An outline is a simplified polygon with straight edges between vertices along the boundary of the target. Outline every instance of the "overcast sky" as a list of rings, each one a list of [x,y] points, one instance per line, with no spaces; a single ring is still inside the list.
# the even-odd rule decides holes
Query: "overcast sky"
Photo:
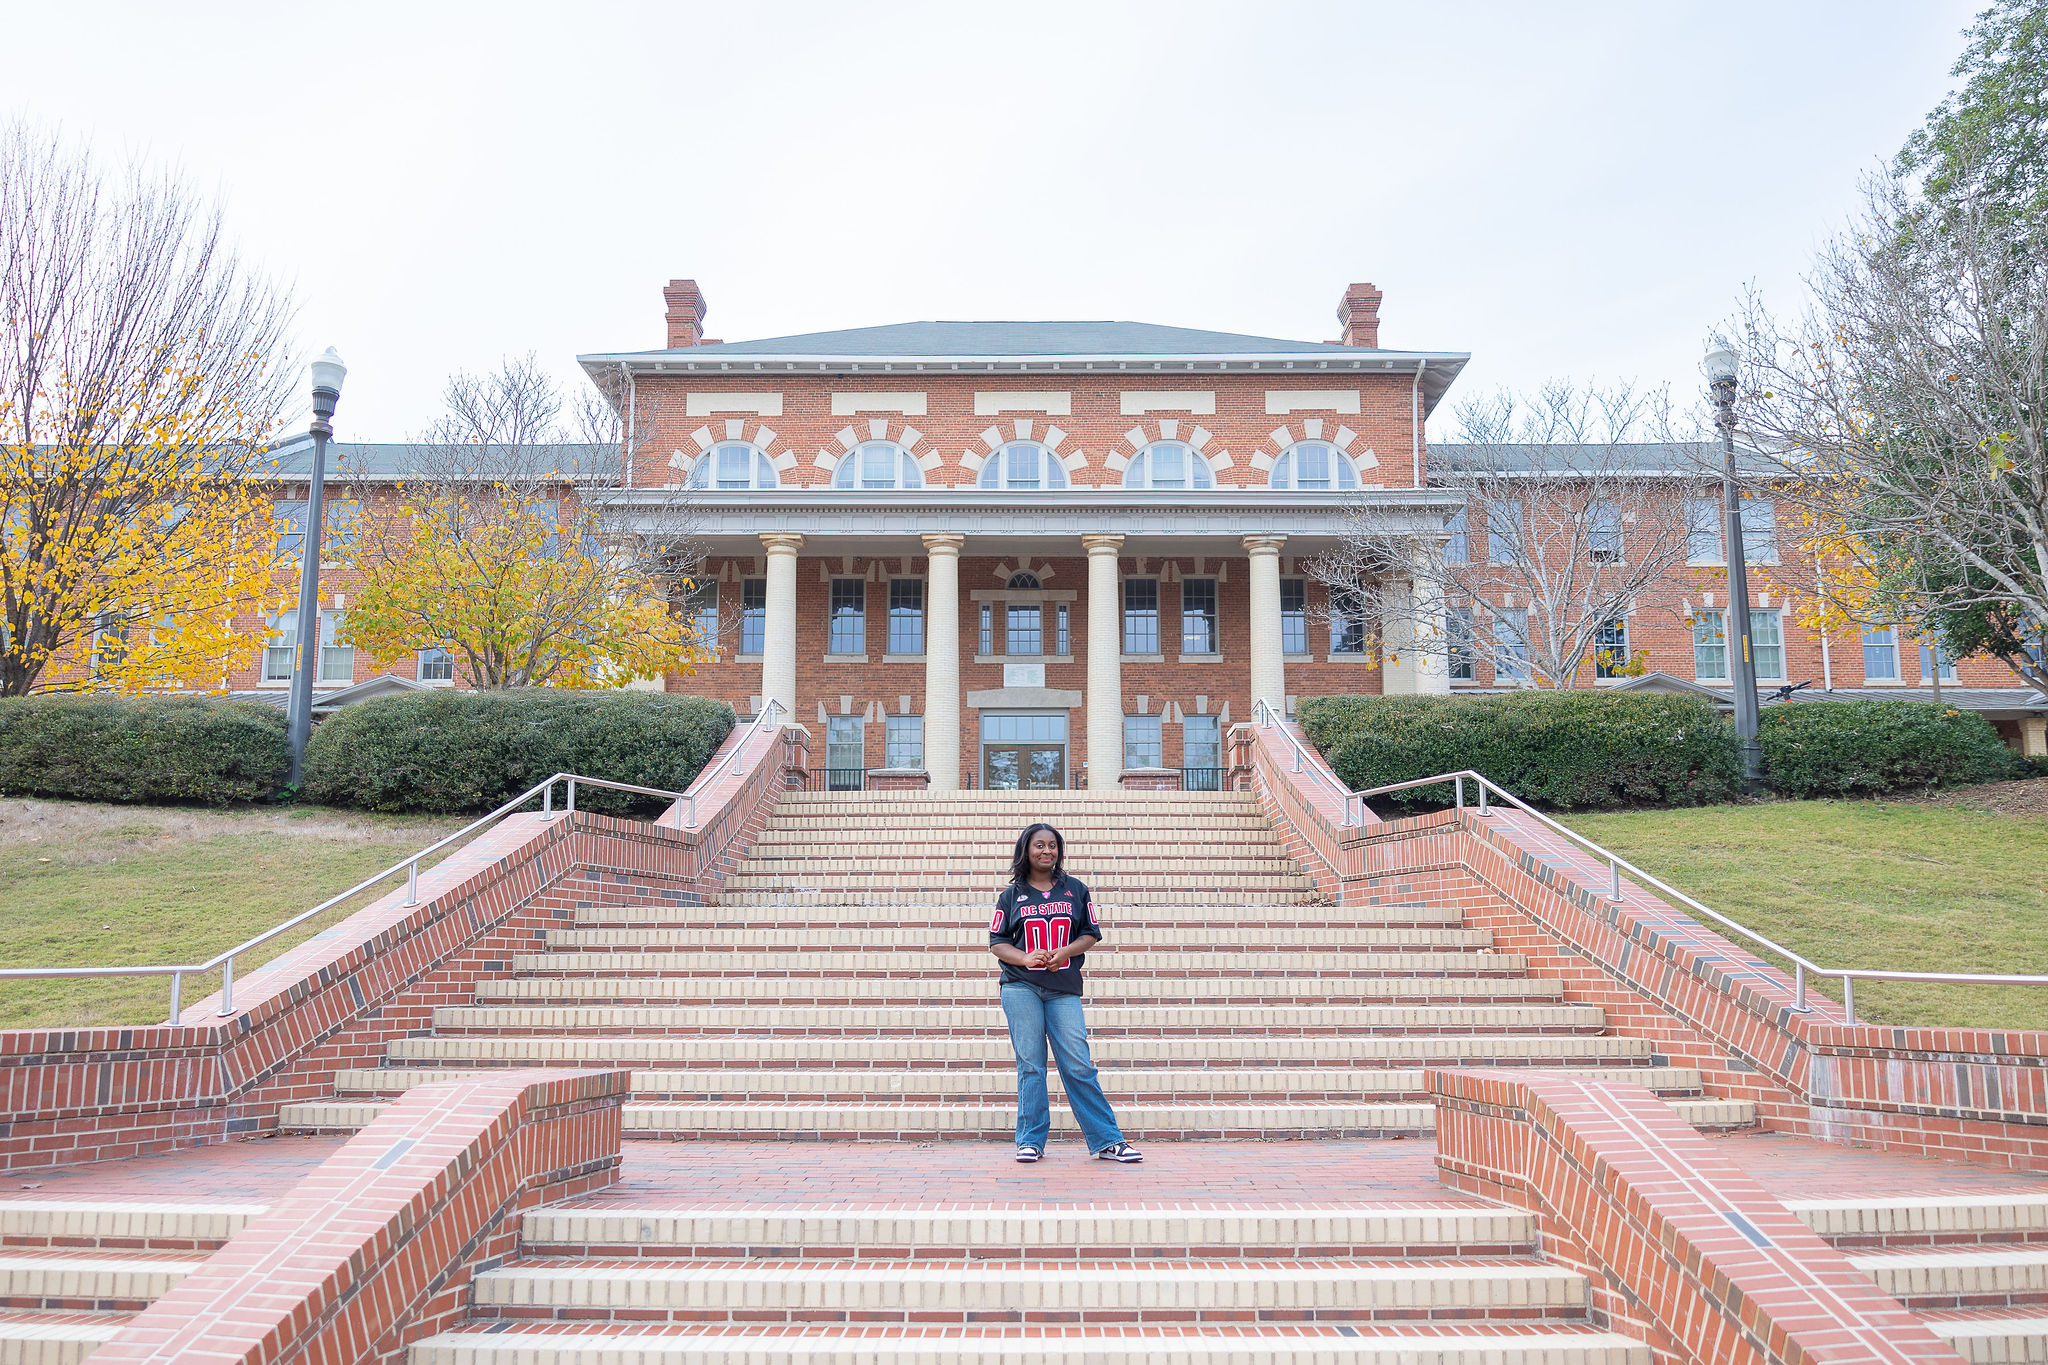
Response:
[[[1388,3],[795,5],[666,3],[57,4],[0,0],[10,59],[0,106],[60,122],[105,153],[174,162],[226,201],[238,240],[295,288],[304,347],[339,346],[351,370],[337,425],[343,440],[400,440],[432,419],[445,375],[530,350],[569,381],[579,352],[661,346],[663,282],[694,276],[709,300],[708,334],[730,340],[920,319],[1127,319],[1311,340],[1335,338],[1334,306],[1348,281],[1371,280],[1384,290],[1382,345],[1473,353],[1453,397],[1560,376],[1695,385],[1702,338],[1749,281],[1789,304],[1814,245],[1850,211],[1857,178],[1889,157],[1944,91],[1976,4],[1954,0],[1718,0],[1714,3]]]

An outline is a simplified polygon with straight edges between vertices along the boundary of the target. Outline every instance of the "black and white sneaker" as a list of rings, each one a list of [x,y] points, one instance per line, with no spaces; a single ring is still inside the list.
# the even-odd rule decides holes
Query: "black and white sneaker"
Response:
[[[1016,1150],[1015,1159],[1018,1163],[1036,1163],[1042,1158],[1042,1150],[1036,1147],[1020,1145]]]
[[[1097,1159],[1130,1164],[1139,1163],[1144,1160],[1142,1153],[1125,1142],[1119,1141],[1097,1151],[1095,1155]]]

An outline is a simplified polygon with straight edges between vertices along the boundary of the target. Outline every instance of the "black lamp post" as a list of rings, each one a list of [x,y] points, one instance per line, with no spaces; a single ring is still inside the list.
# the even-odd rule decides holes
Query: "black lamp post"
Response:
[[[1719,343],[1709,351],[1701,364],[1708,380],[1723,448],[1724,531],[1729,590],[1727,616],[1733,617],[1734,631],[1724,631],[1724,638],[1733,646],[1730,674],[1733,692],[1736,733],[1741,747],[1745,788],[1753,792],[1760,787],[1762,774],[1757,697],[1740,498],[1736,475],[1734,432],[1734,405],[1737,389],[1738,358],[1732,349]]]
[[[323,501],[326,446],[333,433],[330,420],[337,405],[347,369],[332,345],[311,366],[313,419],[310,429],[314,444],[302,547],[302,570],[297,612],[296,645],[289,711],[289,735],[292,757],[290,780],[295,787],[301,782],[305,750],[310,733],[312,689],[320,657],[319,568],[323,537]]]

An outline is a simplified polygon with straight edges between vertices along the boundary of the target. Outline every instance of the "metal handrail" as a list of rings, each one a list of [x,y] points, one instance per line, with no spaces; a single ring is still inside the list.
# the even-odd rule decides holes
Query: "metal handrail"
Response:
[[[1845,1021],[1855,1025],[1854,981],[1915,981],[1950,984],[2015,985],[2048,985],[2048,975],[1956,973],[1825,967],[1718,912],[1588,838],[1555,821],[1473,769],[1396,783],[1347,794],[1347,816],[1350,799],[1358,799],[1362,810],[1366,798],[1419,787],[1451,783],[1454,787],[1454,810],[1465,810],[1465,784],[1468,779],[1476,785],[1478,817],[1491,817],[1490,793],[1606,862],[1609,870],[1608,899],[1616,904],[1624,904],[1623,871],[1719,925],[1789,960],[1795,967],[1794,1013],[1809,1013],[1813,1007],[1807,1003],[1807,976],[1836,978],[1843,982]]]
[[[1319,783],[1331,787],[1344,798],[1343,827],[1348,828],[1353,825],[1349,798],[1353,795],[1337,776],[1328,768],[1321,755],[1306,747],[1287,730],[1281,717],[1262,697],[1254,703],[1254,720],[1262,728],[1277,729],[1293,749],[1293,773],[1309,773]]]
[[[574,817],[578,784],[688,803],[686,828],[696,829],[696,795],[742,754],[756,732],[783,708],[771,699],[724,758],[692,780],[688,793],[650,788],[577,774],[556,773],[463,828],[359,882],[352,887],[200,963],[125,966],[0,968],[0,979],[136,976],[171,976],[171,993],[168,1023],[175,1026],[180,1018],[183,977],[222,969],[220,1018],[233,1016],[234,959],[404,871],[407,877],[406,908],[419,904],[418,881],[420,862],[539,798],[544,816],[553,817],[555,785],[566,782],[564,814]]]

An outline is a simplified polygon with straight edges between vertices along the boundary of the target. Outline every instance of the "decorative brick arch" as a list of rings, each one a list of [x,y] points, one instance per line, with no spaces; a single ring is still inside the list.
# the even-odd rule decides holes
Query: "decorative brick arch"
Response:
[[[1268,475],[1282,453],[1294,445],[1308,441],[1320,441],[1330,443],[1350,459],[1362,485],[1366,484],[1366,472],[1379,467],[1378,457],[1372,449],[1364,445],[1358,433],[1343,424],[1333,424],[1321,418],[1308,418],[1295,422],[1288,422],[1273,430],[1250,459],[1251,468]]]
[[[1235,466],[1236,461],[1227,449],[1213,445],[1214,435],[1198,423],[1183,423],[1180,419],[1164,418],[1150,421],[1142,420],[1125,432],[1119,445],[1106,460],[1106,466],[1121,476],[1137,453],[1148,446],[1163,441],[1177,441],[1190,446],[1206,460],[1213,472],[1219,474]]]
[[[1034,441],[1052,451],[1070,477],[1088,467],[1088,458],[1078,447],[1068,451],[1061,448],[1069,433],[1051,423],[1040,424],[1031,418],[1016,418],[1010,422],[1010,432],[1006,433],[1002,424],[994,424],[983,430],[976,439],[976,444],[963,451],[960,463],[961,468],[978,479],[980,471],[990,457],[1003,446],[1018,441]],[[1079,486],[1069,477],[1069,487]]]
[[[715,445],[736,441],[748,444],[766,455],[779,477],[796,466],[797,456],[782,443],[780,435],[764,423],[741,418],[729,418],[722,422],[723,434],[717,434],[709,423],[695,429],[688,437],[695,450],[676,449],[666,462],[671,472],[669,487],[685,486],[695,465]]]
[[[921,431],[905,421],[876,417],[865,422],[865,434],[854,424],[849,424],[835,433],[838,449],[820,449],[814,459],[814,466],[824,472],[829,485],[839,464],[859,445],[877,442],[888,442],[909,453],[925,477],[941,466],[942,457]]]

